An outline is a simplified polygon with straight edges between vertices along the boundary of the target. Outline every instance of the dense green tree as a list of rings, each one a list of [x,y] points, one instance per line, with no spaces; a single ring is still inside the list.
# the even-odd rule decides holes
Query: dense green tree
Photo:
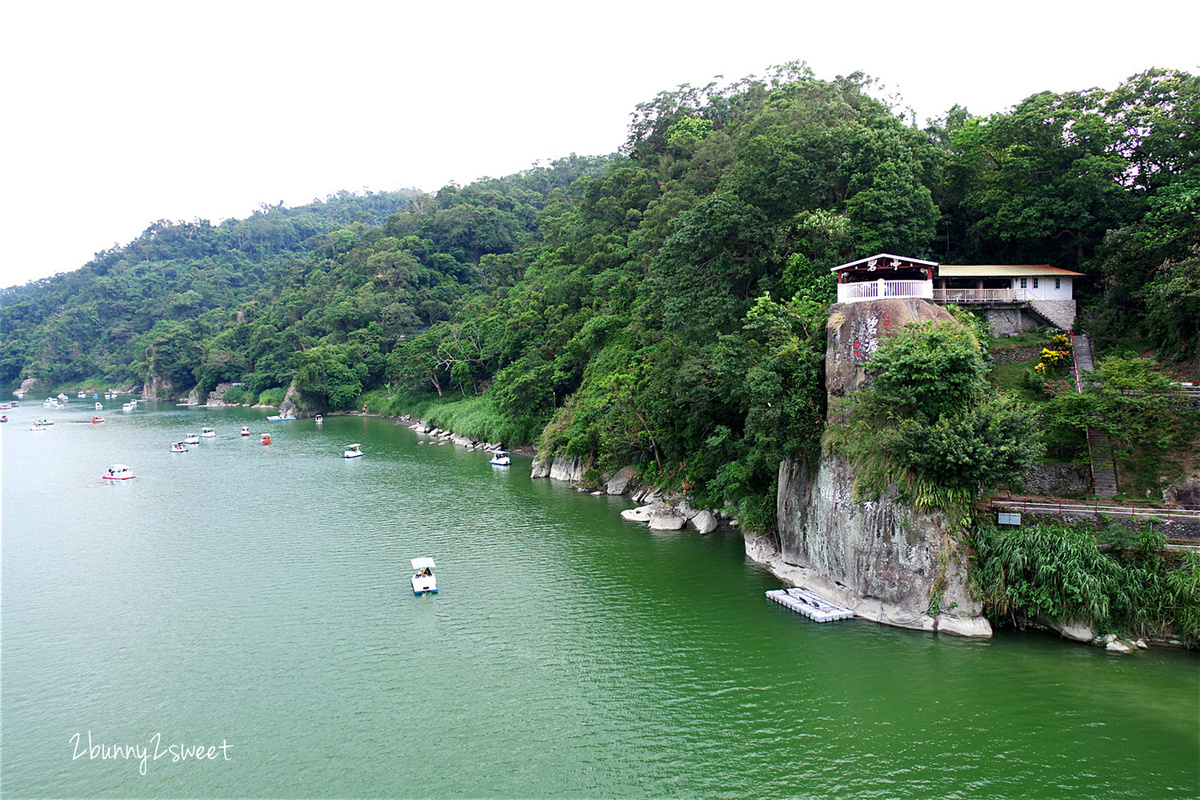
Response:
[[[1116,150],[1123,131],[1106,114],[1106,95],[1098,90],[1057,94],[1045,92],[1026,98],[1012,112],[971,120],[953,135],[955,143],[966,151],[964,158],[982,165],[963,203],[975,217],[974,235],[997,243],[999,256],[1016,263],[1049,263],[1068,268],[1086,267],[1108,228],[1126,221],[1136,212],[1136,202],[1120,182],[1129,166]]]
[[[874,380],[848,397],[829,436],[830,446],[851,458],[861,489],[868,493],[884,491],[894,483],[917,507],[950,509],[961,513],[982,493],[1002,484],[1016,482],[1045,452],[1036,435],[1036,412],[1009,397],[991,395],[984,377],[988,369],[974,331],[956,322],[912,324],[880,343],[865,368]]]
[[[289,366],[294,376],[294,382],[297,389],[312,399],[318,407],[327,407],[331,409],[348,409],[354,407],[368,377],[368,367],[359,359],[360,353],[353,347],[333,345],[318,345],[293,355]]]

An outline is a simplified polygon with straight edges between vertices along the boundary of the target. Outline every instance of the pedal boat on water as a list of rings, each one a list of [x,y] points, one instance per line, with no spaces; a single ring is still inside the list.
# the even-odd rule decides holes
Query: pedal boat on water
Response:
[[[502,450],[496,450],[492,452],[492,457],[489,463],[494,466],[511,466],[511,459],[507,452]]]
[[[132,479],[136,477],[130,467],[122,464],[113,464],[108,466],[106,472],[101,478],[112,481],[122,481]]]
[[[184,453],[188,452],[188,448],[185,445],[185,441],[179,441],[171,444],[170,447],[170,452],[175,453]]]
[[[361,449],[361,445],[357,443],[349,444],[345,446],[343,457],[347,459],[358,458],[364,455]]]
[[[432,571],[436,567],[434,559],[427,557],[411,558],[411,565],[414,572],[411,582],[414,595],[419,595],[424,593],[437,594],[436,578]]]

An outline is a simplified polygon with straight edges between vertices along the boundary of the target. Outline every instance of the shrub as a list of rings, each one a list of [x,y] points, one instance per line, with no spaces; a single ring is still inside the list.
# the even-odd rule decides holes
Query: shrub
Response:
[[[254,397],[245,386],[236,385],[229,388],[224,394],[222,398],[223,402],[230,404],[245,404],[253,401]]]
[[[266,406],[279,406],[286,395],[286,389],[282,387],[274,387],[266,390],[260,393],[258,399],[258,404]]]

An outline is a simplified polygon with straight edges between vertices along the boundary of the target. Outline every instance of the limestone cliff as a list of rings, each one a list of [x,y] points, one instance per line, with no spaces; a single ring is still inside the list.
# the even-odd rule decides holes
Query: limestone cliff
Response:
[[[966,584],[966,550],[957,536],[951,535],[947,518],[939,513],[922,513],[887,494],[867,502],[855,498],[853,469],[844,457],[824,454],[813,467],[786,462],[780,465],[777,508],[779,537],[777,547],[766,541],[748,541],[748,553],[772,567],[783,579],[812,588],[854,609],[860,615],[889,625],[974,636],[991,636],[991,628]],[[859,388],[865,379],[864,365],[888,331],[916,322],[953,319],[945,309],[921,299],[888,299],[834,306],[827,326],[826,385],[830,402]]]
[[[294,380],[289,386],[282,401],[279,406],[279,414],[282,416],[295,416],[297,408],[297,400],[299,395],[299,391]]]
[[[143,385],[142,392],[142,397],[148,401],[156,401],[170,399],[174,398],[174,389],[171,382],[153,374]]]

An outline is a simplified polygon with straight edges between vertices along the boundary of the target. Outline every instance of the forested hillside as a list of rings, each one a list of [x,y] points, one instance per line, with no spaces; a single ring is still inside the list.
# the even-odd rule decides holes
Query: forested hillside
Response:
[[[68,274],[4,292],[0,382],[33,377],[46,386],[160,381],[181,395],[240,380],[254,393],[295,383],[310,410],[346,409],[368,400],[378,410],[402,412],[432,397],[458,398],[493,435],[588,459],[597,471],[627,463],[712,501],[737,503],[746,520],[767,519],[779,458],[810,458],[822,434],[824,321],[834,292],[829,267],[879,250],[952,263],[1043,263],[1083,272],[1084,323],[1103,343],[1139,324],[1162,357],[1200,362],[1200,80],[1182,72],[1149,70],[1114,88],[1035,94],[1005,113],[979,118],[957,106],[923,128],[871,95],[871,81],[860,74],[821,81],[800,63],[724,86],[678,87],[637,106],[621,153],[598,158],[569,157],[513,176],[442,188],[436,195],[348,195],[299,209],[270,208],[242,222],[153,225],[142,237]]]
[[[205,340],[222,332],[236,317],[236,308],[270,300],[291,259],[307,258],[325,235],[338,229],[376,225],[413,203],[420,193],[412,191],[359,195],[343,192],[302,207],[264,206],[246,220],[228,220],[215,226],[204,219],[189,223],[154,222],[139,238],[125,246],[98,253],[92,261],[77,270],[0,292],[3,327],[0,357],[0,386],[31,377],[46,387],[92,381],[107,385],[145,382],[152,374],[169,378],[185,389],[203,380],[193,373]]]

